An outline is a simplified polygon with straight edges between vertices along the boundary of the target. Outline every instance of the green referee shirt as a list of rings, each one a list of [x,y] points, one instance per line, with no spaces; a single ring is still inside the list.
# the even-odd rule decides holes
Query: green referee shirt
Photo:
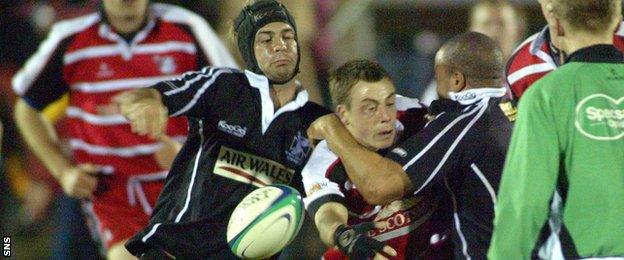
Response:
[[[518,116],[507,156],[496,205],[494,232],[488,256],[492,259],[530,259],[534,250],[541,252],[540,256],[552,258],[558,255],[567,258],[624,256],[624,55],[611,45],[594,45],[571,54],[566,64],[535,83],[524,95],[520,102]]]

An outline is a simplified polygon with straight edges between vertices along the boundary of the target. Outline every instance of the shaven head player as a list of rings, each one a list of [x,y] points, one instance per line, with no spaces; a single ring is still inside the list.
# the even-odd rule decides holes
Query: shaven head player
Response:
[[[289,184],[303,192],[299,174],[310,154],[311,149],[305,131],[314,119],[329,112],[308,100],[307,92],[300,88],[294,77],[298,71],[299,55],[297,41],[297,30],[294,20],[285,7],[276,1],[260,0],[244,8],[234,23],[238,46],[246,63],[247,70],[243,71],[220,67],[207,67],[198,72],[190,72],[181,78],[163,82],[144,90],[138,90],[119,96],[117,100],[123,113],[131,122],[138,133],[159,136],[162,132],[162,122],[168,116],[187,116],[191,126],[189,138],[175,160],[149,225],[125,245],[133,254],[160,257],[173,256],[181,258],[210,258],[231,259],[235,257],[230,250],[226,240],[226,228],[232,211],[247,194],[256,188],[274,183]]]
[[[309,213],[315,220],[322,240],[329,246],[339,248],[328,250],[322,258],[330,260],[351,258],[356,259],[372,258],[381,259],[390,256],[400,259],[441,256],[436,247],[441,247],[442,242],[430,247],[430,239],[436,231],[445,229],[446,225],[430,221],[438,201],[436,196],[411,196],[378,206],[365,200],[346,175],[344,166],[336,154],[329,149],[326,141],[321,141],[316,147],[308,163],[302,173],[307,196],[304,200]],[[379,64],[365,60],[355,60],[345,64],[332,73],[330,80],[330,93],[336,108],[336,114],[344,126],[357,142],[369,150],[383,154],[398,140],[397,136],[410,136],[424,127],[426,110],[417,100],[403,97],[395,94],[395,87],[387,73]],[[380,223],[374,228],[372,221]],[[348,233],[356,233],[349,239]]]

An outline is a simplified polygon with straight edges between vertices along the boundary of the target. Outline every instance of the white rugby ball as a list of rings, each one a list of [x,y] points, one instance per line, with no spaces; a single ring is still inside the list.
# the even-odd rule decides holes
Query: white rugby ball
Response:
[[[267,258],[279,252],[292,241],[299,231],[302,225],[304,216],[304,210],[300,195],[298,191],[286,185],[270,185],[255,190],[246,196],[238,205],[233,212],[230,218],[227,229],[227,241],[233,253],[242,258]]]

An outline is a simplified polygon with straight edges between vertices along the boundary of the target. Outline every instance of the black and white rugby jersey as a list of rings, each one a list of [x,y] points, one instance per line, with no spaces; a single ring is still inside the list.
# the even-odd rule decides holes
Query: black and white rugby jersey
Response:
[[[306,135],[306,130],[313,121],[330,111],[309,101],[306,90],[299,91],[296,98],[275,111],[271,97],[269,81],[265,76],[229,68],[206,67],[202,71],[185,74],[182,78],[162,82],[152,87],[161,93],[163,101],[171,116],[187,116],[190,129],[188,139],[175,159],[158,200],[149,225],[126,245],[133,254],[138,255],[150,248],[160,248],[179,257],[199,258],[225,254],[232,256],[227,245],[225,232],[230,215],[242,198],[256,188],[275,183],[288,184],[303,192],[300,172],[312,151]]]

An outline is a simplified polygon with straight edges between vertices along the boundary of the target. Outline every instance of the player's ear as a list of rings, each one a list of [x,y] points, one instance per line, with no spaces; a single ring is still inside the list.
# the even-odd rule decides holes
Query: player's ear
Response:
[[[555,23],[556,35],[559,36],[565,36],[565,32],[564,28],[561,23],[561,20],[559,18],[555,18]]]
[[[336,106],[336,113],[341,122],[345,125],[347,125],[349,124],[348,115],[349,112],[344,104],[340,104]]]
[[[466,84],[466,78],[464,74],[460,72],[457,71],[453,73],[451,80],[452,91],[458,92],[465,88]]]

